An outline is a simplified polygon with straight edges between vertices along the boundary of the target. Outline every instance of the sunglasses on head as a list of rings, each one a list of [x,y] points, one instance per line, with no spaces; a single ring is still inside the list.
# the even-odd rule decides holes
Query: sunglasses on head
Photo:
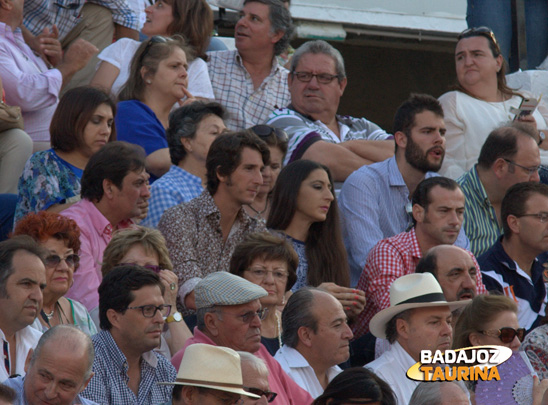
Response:
[[[269,403],[273,401],[276,397],[278,393],[268,391],[264,391],[258,388],[253,387],[249,387],[243,386],[244,390],[253,394],[260,396],[265,396],[265,397]]]
[[[69,267],[74,267],[78,265],[80,257],[76,254],[71,254],[63,258],[57,255],[52,255],[48,256],[45,260],[46,266],[51,267],[55,267],[59,265],[62,260],[64,260]]]
[[[469,28],[463,31],[458,35],[457,39],[460,40],[466,38],[477,36],[483,36],[492,41],[495,45],[500,53],[500,47],[496,38],[492,30],[488,27],[484,26],[476,27]]]
[[[520,328],[516,329],[509,327],[504,327],[497,330],[487,330],[481,331],[482,334],[494,337],[498,337],[503,343],[511,343],[517,335],[518,339],[521,341],[523,341],[525,334],[525,328]]]
[[[167,43],[168,41],[172,41],[172,39],[167,37],[157,35],[150,38],[142,54],[141,53],[140,61],[142,62],[144,58],[149,51],[153,44],[163,43]]]
[[[274,133],[278,140],[284,142],[288,142],[288,135],[284,130],[267,125],[263,124],[259,124],[252,127],[251,126],[251,130],[259,137],[263,139],[270,136]]]

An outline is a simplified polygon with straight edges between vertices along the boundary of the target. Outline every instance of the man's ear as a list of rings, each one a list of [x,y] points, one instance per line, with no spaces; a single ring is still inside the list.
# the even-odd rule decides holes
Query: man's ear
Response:
[[[299,342],[305,346],[306,347],[311,348],[312,346],[312,331],[309,327],[301,326],[298,330],[297,332],[299,340]]]
[[[112,326],[116,326],[116,328],[119,324],[121,313],[116,311],[113,309],[108,309],[106,313],[107,318],[111,324]]]
[[[25,373],[28,373],[30,366],[31,359],[34,351],[31,347],[31,349],[29,349],[27,356],[25,360],[24,369]]]
[[[423,207],[418,204],[414,204],[412,207],[412,213],[413,217],[417,223],[421,223],[424,222],[425,211],[424,207]]]
[[[114,190],[115,186],[110,179],[103,179],[102,185],[103,189],[103,195],[107,197],[108,199],[112,199],[114,195]]]
[[[409,323],[405,320],[401,318],[400,318],[396,320],[396,330],[398,335],[407,340],[409,337]]]
[[[516,216],[512,215],[508,215],[507,219],[506,220],[509,227],[512,232],[512,234],[519,234],[520,232],[520,224],[519,220]]]
[[[284,36],[285,32],[280,30],[273,34],[271,34],[271,41],[274,45]]]
[[[80,390],[81,393],[87,386],[94,375],[96,373],[92,372],[91,371],[89,378],[85,381]]]
[[[503,158],[499,158],[492,164],[491,169],[497,178],[500,179],[508,172],[508,165],[509,165]]]
[[[398,147],[405,149],[407,145],[408,139],[407,135],[401,131],[397,131],[394,135],[394,139]]]
[[[219,329],[217,325],[218,319],[214,313],[210,312],[209,312],[204,315],[204,323],[206,328],[209,332],[211,335],[215,337],[219,335]]]

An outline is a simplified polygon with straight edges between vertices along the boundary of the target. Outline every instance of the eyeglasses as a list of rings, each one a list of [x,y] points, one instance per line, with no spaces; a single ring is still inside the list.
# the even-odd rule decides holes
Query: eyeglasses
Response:
[[[80,257],[76,254],[70,254],[63,258],[57,255],[51,255],[47,257],[46,256],[45,262],[46,266],[50,267],[54,267],[58,266],[63,259],[69,267],[76,267],[79,263]]]
[[[330,84],[335,78],[339,78],[339,75],[335,75],[324,73],[317,74],[313,74],[309,72],[292,72],[293,75],[296,76],[299,81],[307,83],[311,81],[313,77],[316,77],[317,81],[322,84]]]
[[[275,401],[273,400],[277,397],[277,393],[269,391],[264,391],[258,388],[252,387],[248,387],[244,386],[243,388],[244,390],[256,395],[261,396],[259,397],[265,396],[265,397],[269,403]]]
[[[518,218],[523,217],[534,217],[538,219],[541,223],[545,223],[548,222],[548,212],[538,212],[540,213],[536,213],[517,215],[513,215]]]
[[[491,40],[496,47],[500,54],[500,48],[497,40],[492,30],[488,27],[484,26],[479,27],[475,27],[469,28],[463,31],[458,35],[457,39],[460,40],[466,38],[477,36],[483,36]]]
[[[497,330],[489,330],[479,331],[483,334],[488,336],[497,337],[504,343],[511,343],[514,339],[516,335],[521,342],[525,335],[525,328],[520,328],[516,329],[508,327],[504,327]]]
[[[244,270],[247,271],[251,273],[252,277],[262,280],[266,278],[269,273],[271,273],[274,279],[278,281],[287,281],[288,277],[288,272],[280,270],[270,270],[257,268],[255,269],[251,269]]]
[[[539,173],[538,172],[541,166],[530,167],[526,167],[516,163],[514,161],[504,158],[503,159],[504,161],[510,164],[518,167],[526,171],[529,176],[532,176],[535,172]]]
[[[254,316],[258,316],[261,321],[264,320],[268,312],[268,308],[263,308],[255,312],[251,311],[246,313],[242,315],[237,315],[219,310],[211,311],[214,312],[225,314],[228,314],[241,319],[244,323],[249,323],[256,317]]]
[[[154,272],[158,274],[159,273],[161,269],[160,266],[156,265],[143,265],[141,266],[134,263],[121,263],[117,265],[116,266],[116,267],[123,266],[137,266],[145,268]]]
[[[259,137],[263,139],[270,137],[273,133],[276,135],[277,139],[283,142],[288,142],[288,136],[286,132],[282,129],[263,124],[259,124],[252,127],[251,126],[251,130]]]
[[[167,38],[162,36],[156,35],[157,36],[152,36],[148,41],[146,46],[139,59],[140,63],[141,64],[144,58],[149,51],[153,44],[163,43],[167,43],[167,42],[172,40],[171,38]]]
[[[152,305],[142,305],[144,306],[128,307],[125,309],[139,309],[141,310],[144,317],[149,318],[153,318],[158,310],[161,314],[164,318],[168,317],[171,311],[171,305],[162,305],[158,306]]]

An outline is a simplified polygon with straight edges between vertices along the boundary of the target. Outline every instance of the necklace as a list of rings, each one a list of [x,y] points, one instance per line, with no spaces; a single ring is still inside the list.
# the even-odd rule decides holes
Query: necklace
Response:
[[[43,312],[45,313],[43,314],[48,318],[46,319],[51,320],[53,318],[55,310],[55,305],[53,309],[50,313]]]
[[[277,336],[280,348],[282,347],[281,330],[281,318],[278,311],[276,312],[277,328]]]
[[[267,209],[269,204],[268,200],[267,199],[264,209],[262,211],[256,210],[250,203],[248,206],[252,211],[256,213],[259,218]]]

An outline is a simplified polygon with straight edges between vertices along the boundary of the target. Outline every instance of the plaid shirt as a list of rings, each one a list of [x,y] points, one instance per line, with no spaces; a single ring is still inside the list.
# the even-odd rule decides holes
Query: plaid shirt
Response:
[[[153,183],[151,189],[151,197],[149,201],[149,207],[147,216],[141,225],[156,228],[162,215],[167,209],[184,202],[187,202],[200,195],[203,190],[202,179],[173,164],[169,171]]]
[[[273,57],[271,73],[258,88],[254,89],[253,82],[250,75],[243,64],[240,56],[236,50],[209,52],[208,70],[216,100],[226,108],[230,116],[225,121],[226,126],[231,130],[236,131],[245,129],[255,125],[265,123],[273,110],[288,105],[290,101],[290,96],[287,82],[288,70],[278,64],[276,58]]]
[[[40,35],[45,27],[51,28],[54,23],[59,30],[59,40],[62,41],[69,32],[81,21],[80,12],[86,1],[82,0],[25,0],[24,5],[24,26],[35,35]],[[104,7],[112,11],[113,19],[114,23],[132,29],[138,30],[139,19],[135,13],[129,6],[126,0],[91,0],[90,2]]]
[[[366,292],[367,301],[366,306],[354,324],[352,329],[356,338],[369,331],[369,322],[376,313],[390,306],[390,285],[398,278],[405,275],[414,273],[417,264],[422,256],[421,251],[414,228],[408,232],[404,232],[389,238],[382,240],[371,250],[364,269],[360,277],[357,288]],[[477,271],[476,289],[478,294],[485,294],[486,290],[481,279],[481,272]],[[479,266],[474,256],[469,252],[478,271]]]
[[[141,404],[145,405],[165,403],[171,399],[172,385],[158,385],[158,382],[173,382],[176,377],[176,371],[172,364],[163,356],[152,351],[144,353],[141,357],[141,371],[139,388],[137,397],[128,386],[128,365],[126,357],[117,345],[110,332],[103,330],[92,337],[95,350],[95,358],[93,366],[94,375],[86,388],[80,395],[100,404]]]

